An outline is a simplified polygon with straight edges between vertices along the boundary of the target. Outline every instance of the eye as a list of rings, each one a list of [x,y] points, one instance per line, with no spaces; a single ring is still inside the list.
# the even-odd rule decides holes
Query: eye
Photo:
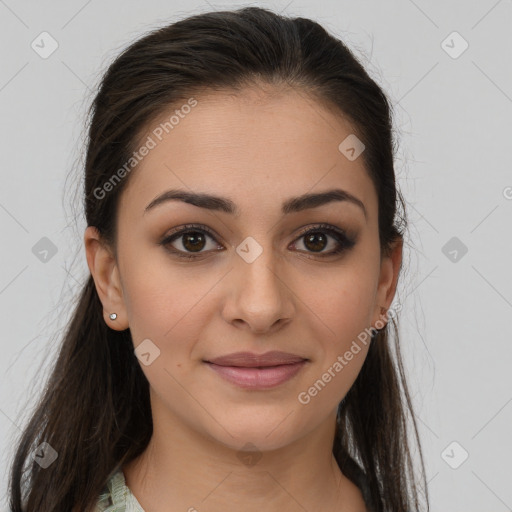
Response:
[[[354,237],[350,237],[343,231],[327,224],[321,224],[312,228],[308,228],[302,231],[297,239],[299,241],[303,240],[302,244],[307,248],[306,252],[312,252],[317,254],[321,257],[325,257],[337,255],[348,250],[354,246],[356,242]],[[329,238],[333,238],[335,242],[331,244],[335,247],[329,251],[322,252],[329,244]],[[293,245],[298,244],[295,241]]]
[[[321,224],[312,228],[308,228],[302,231],[292,245],[295,249],[298,241],[304,239],[303,243],[306,248],[305,252],[315,253],[322,257],[334,256],[348,250],[354,246],[356,242],[355,238],[349,236],[343,231],[336,227],[325,224]],[[202,251],[207,244],[206,242],[208,238],[216,242],[215,234],[205,225],[191,225],[186,225],[181,229],[177,229],[163,239],[159,244],[163,246],[170,252],[181,258],[192,259],[198,258],[202,253],[210,251]],[[329,251],[322,252],[329,244],[329,238],[334,239],[334,248]],[[214,244],[213,250],[220,247],[223,250],[222,246]],[[177,240],[180,247],[172,246]]]
[[[201,250],[205,247],[206,239],[209,238],[213,240],[216,240],[210,229],[203,225],[187,225],[182,229],[175,231],[161,241],[160,244],[164,246],[168,250],[179,257],[190,259],[198,257],[193,253],[197,253],[201,254]],[[184,249],[169,247],[175,240],[179,241],[179,245]],[[188,250],[192,254],[185,254]]]

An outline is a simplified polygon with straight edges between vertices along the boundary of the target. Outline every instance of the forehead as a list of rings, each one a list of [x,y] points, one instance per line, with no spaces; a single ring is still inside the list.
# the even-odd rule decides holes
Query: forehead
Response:
[[[134,169],[121,198],[121,210],[128,210],[130,217],[142,216],[145,208],[156,196],[169,189],[180,189],[229,197],[243,213],[249,214],[257,208],[280,213],[281,203],[289,197],[336,188],[343,188],[363,201],[370,216],[376,208],[375,190],[360,157],[352,161],[339,151],[339,144],[355,132],[348,120],[319,103],[305,93],[293,90],[275,91],[270,94],[252,88],[239,93],[217,92],[193,96],[195,103],[186,100],[166,110],[152,123],[140,140],[151,148]],[[186,108],[182,105],[195,105]]]

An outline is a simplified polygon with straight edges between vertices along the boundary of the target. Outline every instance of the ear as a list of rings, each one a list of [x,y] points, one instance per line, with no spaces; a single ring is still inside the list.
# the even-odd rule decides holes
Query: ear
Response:
[[[376,298],[375,308],[373,316],[372,326],[378,329],[384,328],[382,324],[387,324],[387,312],[392,302],[395,295],[402,258],[403,252],[403,237],[393,243],[389,256],[382,257],[380,274]]]
[[[110,248],[105,244],[96,228],[92,226],[88,226],[85,231],[84,240],[87,262],[89,269],[94,280],[97,292],[103,307],[103,314],[106,324],[113,329],[121,331],[128,328],[128,323],[123,293],[117,264],[114,256]],[[112,313],[116,313],[117,317],[114,321],[108,316]]]

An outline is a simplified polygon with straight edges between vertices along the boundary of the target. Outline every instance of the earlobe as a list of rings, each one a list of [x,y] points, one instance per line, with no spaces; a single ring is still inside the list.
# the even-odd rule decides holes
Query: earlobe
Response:
[[[128,328],[128,323],[117,263],[111,250],[103,240],[97,229],[93,226],[88,226],[85,231],[84,236],[84,240],[87,262],[89,269],[94,280],[96,289],[101,302],[103,306],[103,316],[106,324],[111,328],[115,330],[124,330]]]

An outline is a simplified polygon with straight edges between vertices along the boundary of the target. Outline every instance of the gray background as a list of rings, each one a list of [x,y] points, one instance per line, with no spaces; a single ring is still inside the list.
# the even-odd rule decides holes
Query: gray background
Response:
[[[512,247],[510,242],[512,210],[512,178],[510,148],[512,105],[512,4],[510,0],[470,2],[387,1],[290,1],[252,4],[317,20],[349,45],[389,96],[395,107],[395,123],[400,142],[396,165],[400,187],[405,196],[411,225],[398,297],[402,304],[400,335],[425,456],[433,511],[512,511],[512,439],[511,335],[508,322],[512,312]],[[82,239],[85,224],[75,191],[79,184],[85,114],[99,77],[120,50],[146,31],[194,13],[251,4],[238,2],[219,3],[152,0],[141,2],[82,0],[45,2],[0,0],[0,33],[2,64],[0,72],[1,148],[0,224],[2,232],[0,306],[3,329],[0,364],[0,439],[2,483],[0,510],[6,509],[6,477],[15,437],[27,418],[28,407],[38,395],[68,318],[71,303],[88,273]],[[60,45],[53,54],[44,60],[30,45],[46,30]],[[58,251],[43,261],[34,248],[46,236]],[[465,40],[469,46],[461,55]]]

